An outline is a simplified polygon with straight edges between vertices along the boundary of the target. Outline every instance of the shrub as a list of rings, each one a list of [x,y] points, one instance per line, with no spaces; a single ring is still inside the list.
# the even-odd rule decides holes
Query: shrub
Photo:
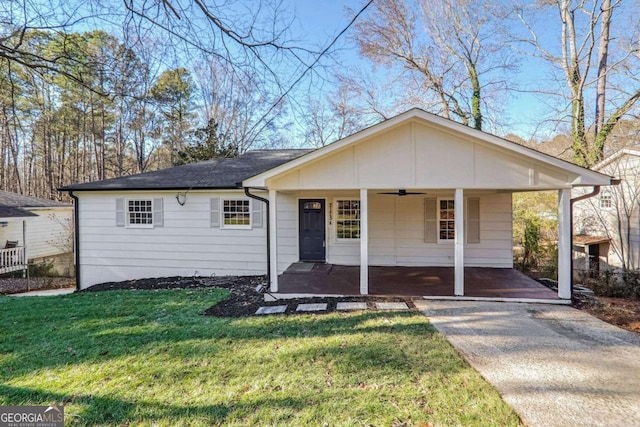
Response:
[[[596,277],[585,280],[588,287],[593,290],[596,295],[608,297],[625,298],[640,299],[640,270],[624,270],[619,273],[609,270],[603,270]]]
[[[30,277],[49,277],[53,276],[52,272],[53,268],[53,263],[46,261],[42,261],[37,263],[33,262],[29,262],[29,273]]]

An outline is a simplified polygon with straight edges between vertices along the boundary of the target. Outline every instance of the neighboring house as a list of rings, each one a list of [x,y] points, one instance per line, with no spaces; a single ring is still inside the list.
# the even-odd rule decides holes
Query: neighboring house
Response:
[[[71,205],[51,200],[22,195],[10,192],[0,191],[0,248],[7,254],[0,268],[2,272],[14,271],[25,268],[25,261],[39,263],[46,262],[51,264],[58,274],[70,275],[74,273],[73,264],[73,209]],[[9,255],[9,251],[17,254]],[[6,248],[13,245],[15,248]]]
[[[604,269],[640,269],[640,147],[632,147],[619,150],[594,166],[594,170],[620,178],[618,185],[600,189],[599,194],[587,200],[576,203],[574,207],[574,273],[586,272],[595,274]],[[578,195],[584,193],[583,190],[574,192]]]
[[[570,299],[570,191],[575,186],[609,185],[612,178],[420,110],[413,109],[317,150],[253,150],[235,159],[213,160],[137,175],[64,187],[76,200],[78,284],[82,289],[101,282],[175,275],[247,275],[268,273],[271,293],[283,293],[284,272],[307,260],[312,269],[332,265],[350,267],[343,277],[355,277],[358,294],[370,294],[377,266],[385,266],[409,279],[413,268],[433,268],[440,281],[452,285],[446,293],[462,297],[483,271],[512,272],[512,193],[520,191],[559,190],[559,299]],[[310,293],[325,294],[329,283],[322,282]]]

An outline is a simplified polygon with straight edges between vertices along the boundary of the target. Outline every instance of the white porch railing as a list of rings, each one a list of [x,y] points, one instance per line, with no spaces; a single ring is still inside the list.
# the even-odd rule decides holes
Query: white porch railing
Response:
[[[10,248],[0,249],[0,274],[27,269],[27,263],[25,257],[25,252],[24,247],[16,247],[14,248]]]

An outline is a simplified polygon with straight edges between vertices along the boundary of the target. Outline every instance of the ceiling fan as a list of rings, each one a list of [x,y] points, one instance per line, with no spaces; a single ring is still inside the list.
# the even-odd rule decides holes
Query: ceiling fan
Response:
[[[412,195],[416,195],[427,194],[423,192],[409,192],[405,189],[400,189],[396,192],[380,192],[376,194],[385,194],[403,196]]]

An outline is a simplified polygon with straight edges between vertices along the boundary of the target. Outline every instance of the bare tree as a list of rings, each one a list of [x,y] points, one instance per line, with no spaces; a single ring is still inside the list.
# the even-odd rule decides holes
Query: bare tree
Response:
[[[548,7],[554,8],[557,12],[561,22],[560,33],[561,47],[559,55],[551,48],[544,46],[528,17],[531,6],[520,6],[517,10],[518,15],[527,28],[531,37],[525,41],[534,46],[539,56],[561,70],[564,76],[569,99],[573,158],[576,163],[585,166],[592,166],[603,158],[605,144],[618,123],[634,106],[640,96],[640,85],[633,69],[638,66],[638,22],[632,13],[622,16],[623,0],[544,0],[540,10],[534,9],[533,14],[548,12]],[[615,23],[629,36],[615,38],[612,31]],[[594,114],[591,119],[585,111],[591,98],[594,102]],[[621,27],[625,19],[631,19],[623,30]]]
[[[453,118],[479,129],[483,127],[483,110],[496,91],[506,89],[504,74],[514,66],[514,61],[508,55],[502,39],[504,32],[504,17],[498,17],[494,2],[473,0],[440,0],[434,1],[382,0],[375,3],[374,11],[369,15],[369,19],[356,24],[357,33],[355,37],[362,54],[377,64],[395,67],[416,78],[430,98],[422,100],[424,106],[447,118]],[[414,86],[409,91],[416,91]]]
[[[305,141],[312,144],[317,147],[321,147],[343,138],[356,131],[362,127],[361,117],[354,104],[350,103],[350,97],[347,88],[342,87],[337,89],[325,102],[318,100],[309,99],[310,112],[305,118]]]

